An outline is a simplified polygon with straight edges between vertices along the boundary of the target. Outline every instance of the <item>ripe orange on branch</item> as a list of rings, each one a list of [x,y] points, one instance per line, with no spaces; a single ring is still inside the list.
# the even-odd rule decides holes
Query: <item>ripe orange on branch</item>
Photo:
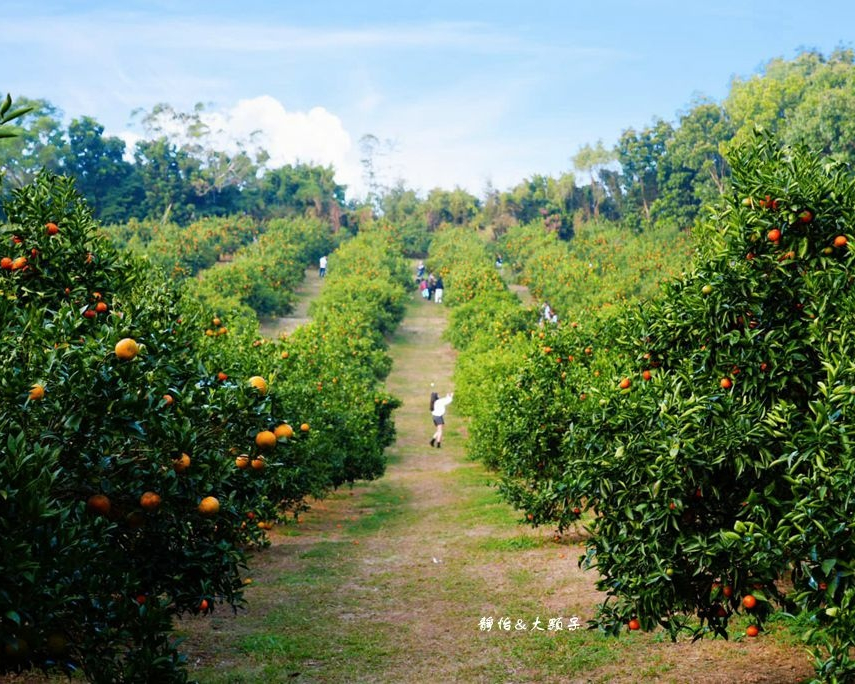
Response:
[[[253,387],[262,395],[266,395],[268,390],[268,385],[266,381],[263,377],[259,376],[253,376],[248,380],[248,384]]]
[[[294,433],[292,427],[288,424],[281,424],[274,429],[274,435],[278,438],[289,438],[293,437]]]
[[[255,441],[257,446],[261,449],[271,449],[275,447],[277,443],[277,439],[275,434],[269,430],[265,430],[256,434]]]
[[[131,338],[124,338],[117,343],[115,347],[115,354],[119,360],[128,361],[136,357],[139,352],[139,346],[135,340]]]
[[[207,496],[202,499],[198,506],[198,511],[203,515],[209,517],[215,515],[219,512],[220,506],[219,500],[213,496]]]
[[[153,512],[157,510],[161,504],[162,500],[160,495],[152,491],[148,491],[141,495],[139,503],[143,509],[149,512]]]
[[[186,472],[189,468],[191,463],[191,459],[189,455],[183,452],[181,455],[173,460],[173,468],[176,473],[182,473]]]
[[[106,495],[100,494],[96,494],[89,497],[87,501],[86,507],[89,512],[100,515],[108,515],[111,509],[111,504],[110,500]]]

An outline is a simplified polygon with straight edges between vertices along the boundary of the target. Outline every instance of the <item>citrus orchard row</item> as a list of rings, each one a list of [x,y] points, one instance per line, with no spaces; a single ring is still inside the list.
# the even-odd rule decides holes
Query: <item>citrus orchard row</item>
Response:
[[[388,282],[389,299],[352,311],[327,292],[318,308],[320,321],[277,343],[260,338],[257,323],[238,310],[210,311],[180,285],[146,263],[119,253],[98,230],[87,207],[67,179],[45,174],[15,194],[5,207],[8,223],[0,228],[0,249],[12,260],[27,258],[21,268],[0,270],[0,396],[0,545],[5,580],[0,587],[0,672],[33,668],[80,670],[92,681],[185,681],[181,657],[170,635],[175,615],[212,612],[218,604],[241,605],[247,549],[261,543],[276,520],[304,509],[309,496],[319,497],[341,484],[383,473],[382,449],[395,435],[390,413],[398,403],[379,387],[389,363],[376,336],[353,337],[381,316],[376,308],[402,310],[403,287]],[[347,248],[375,265],[395,263],[387,246],[365,237]],[[363,284],[348,285],[343,275],[338,291],[348,297]],[[384,285],[380,271],[374,275],[375,289]]]
[[[599,588],[608,595],[595,622],[608,632],[663,627],[673,636],[730,635],[736,614],[749,637],[761,634],[768,617],[780,609],[794,615],[814,653],[819,677],[840,682],[854,675],[855,598],[851,445],[855,439],[855,368],[852,364],[853,294],[852,224],[855,219],[855,184],[849,170],[801,149],[782,147],[762,132],[754,140],[732,151],[733,186],[696,230],[699,248],[692,266],[649,301],[525,331],[505,326],[513,317],[492,292],[478,297],[470,306],[491,313],[461,353],[457,382],[460,408],[472,415],[471,450],[500,474],[502,491],[531,524],[554,524],[563,529],[583,517],[590,534],[584,563],[600,572]],[[468,325],[467,317],[452,315],[453,324]]]
[[[211,217],[192,222],[185,227],[169,222],[132,220],[125,224],[113,224],[101,228],[117,248],[126,249],[146,258],[171,276],[177,278],[192,277],[249,244],[258,236],[263,227],[249,216],[232,216],[228,217]]]

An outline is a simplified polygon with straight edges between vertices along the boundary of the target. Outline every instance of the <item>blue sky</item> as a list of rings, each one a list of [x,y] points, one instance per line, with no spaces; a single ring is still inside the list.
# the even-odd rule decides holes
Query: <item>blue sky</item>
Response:
[[[733,76],[748,77],[774,57],[793,58],[801,48],[814,48],[827,54],[837,46],[851,47],[855,38],[855,3],[729,0],[699,3],[688,0],[551,0],[544,2],[407,1],[257,0],[148,2],[79,0],[74,2],[2,0],[0,91],[50,100],[70,118],[88,114],[130,141],[141,130],[130,112],[164,101],[183,111],[202,101],[225,137],[239,139],[258,129],[276,164],[302,160],[333,165],[354,196],[364,191],[358,142],[364,134],[374,134],[383,144],[375,161],[381,180],[389,184],[399,178],[424,193],[434,187],[460,186],[480,196],[488,182],[502,190],[536,173],[556,175],[573,169],[571,159],[581,145],[599,140],[612,147],[624,129],[645,126],[657,116],[672,121],[700,95],[722,100]]]

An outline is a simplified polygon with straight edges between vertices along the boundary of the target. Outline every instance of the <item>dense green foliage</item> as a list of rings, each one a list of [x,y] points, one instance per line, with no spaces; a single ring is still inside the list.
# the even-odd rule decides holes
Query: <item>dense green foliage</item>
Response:
[[[183,281],[167,278],[156,266],[117,251],[100,231],[69,179],[44,174],[14,194],[5,209],[10,222],[0,227],[0,497],[0,672],[39,668],[81,669],[92,681],[183,681],[186,677],[170,635],[173,617],[186,613],[210,613],[220,603],[240,605],[246,548],[262,542],[272,521],[304,510],[307,496],[321,497],[342,484],[383,474],[383,450],[395,436],[391,415],[398,402],[380,387],[390,365],[380,338],[350,333],[369,330],[382,318],[391,329],[401,317],[399,245],[358,237],[335,260],[342,264],[341,287],[326,292],[322,320],[279,344],[260,339],[255,318],[205,307]],[[372,285],[389,288],[389,295],[352,310],[336,298],[360,288],[362,273],[344,266],[348,261],[373,264]],[[325,244],[318,225],[285,223],[274,228],[310,245]]]
[[[568,324],[497,336],[495,321],[481,321],[457,368],[461,405],[472,417],[472,453],[499,472],[503,494],[534,524],[574,525],[584,515],[590,535],[585,562],[602,573],[599,588],[608,594],[597,623],[615,634],[636,617],[644,630],[661,625],[675,637],[679,632],[726,634],[733,614],[747,612],[759,627],[776,607],[801,613],[822,679],[847,681],[855,671],[849,651],[853,646],[852,500],[853,386],[850,333],[853,326],[851,226],[855,215],[855,184],[848,167],[761,135],[731,151],[732,190],[712,208],[698,235],[699,251],[692,267],[647,302],[581,317]]]

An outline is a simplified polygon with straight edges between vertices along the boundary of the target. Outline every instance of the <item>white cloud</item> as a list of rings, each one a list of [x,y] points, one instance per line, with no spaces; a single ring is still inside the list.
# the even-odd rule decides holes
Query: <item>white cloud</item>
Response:
[[[123,140],[126,145],[123,157],[127,162],[133,162],[134,158],[134,148],[137,142],[143,139],[143,136],[133,131],[122,131],[117,133],[113,133],[109,131],[105,131],[105,136],[112,137],[117,137]]]
[[[199,118],[209,127],[210,133],[208,142],[212,147],[234,153],[242,148],[251,153],[259,149],[266,151],[270,158],[264,166],[274,169],[288,164],[305,163],[334,167],[336,174],[336,182],[348,186],[348,195],[361,192],[361,172],[358,162],[354,159],[352,139],[339,117],[319,105],[306,111],[288,111],[280,101],[268,94],[240,100],[233,107],[203,111]],[[171,138],[180,142],[181,127],[169,119],[161,119],[158,123]],[[117,134],[132,145],[142,137],[131,132]]]

